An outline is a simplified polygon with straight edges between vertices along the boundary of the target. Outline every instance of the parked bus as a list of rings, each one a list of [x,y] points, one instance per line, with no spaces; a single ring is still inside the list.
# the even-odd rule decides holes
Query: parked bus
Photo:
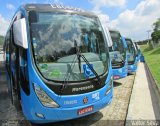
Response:
[[[135,42],[134,41],[134,45],[136,49],[136,56],[137,62],[140,61],[141,53],[142,55],[139,45]]]
[[[124,42],[124,40],[121,35],[119,31],[113,30],[109,30],[109,31],[111,38],[111,42],[109,42],[113,44],[109,44],[108,42],[109,46],[109,50],[110,58],[112,59],[113,79],[114,77],[114,81],[115,80],[126,77],[128,72],[127,69],[128,65],[126,49],[127,48]]]
[[[113,78],[111,62],[109,58],[109,53],[106,40],[107,40],[100,22],[97,16],[90,12],[86,12],[76,8],[65,7],[60,5],[38,4],[29,4],[22,6],[18,9],[13,18],[7,33],[4,46],[6,61],[6,65],[10,96],[13,104],[15,99],[19,101],[22,108],[23,113],[27,119],[34,123],[44,123],[60,121],[82,117],[98,111],[110,103],[113,96]]]
[[[127,42],[128,50],[128,56],[127,54],[128,58],[128,70],[129,74],[131,72],[136,72],[137,68],[137,60],[136,53],[136,49],[134,45],[134,44],[130,38],[125,38],[126,42]]]

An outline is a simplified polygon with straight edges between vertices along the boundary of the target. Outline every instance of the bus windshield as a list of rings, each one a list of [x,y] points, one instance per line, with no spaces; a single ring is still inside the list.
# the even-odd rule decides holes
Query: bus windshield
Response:
[[[123,43],[121,37],[120,33],[116,31],[110,31],[110,34],[112,39],[113,45],[111,49],[110,47],[110,52],[119,52],[122,57],[123,61],[125,58],[125,51]]]
[[[126,40],[128,47],[128,52],[135,56],[135,52],[136,54],[135,49],[135,48],[131,40],[130,39],[126,39]]]
[[[37,12],[33,11],[35,12],[30,12],[29,17],[31,37],[31,42],[33,53],[34,61],[39,71],[43,77],[49,80],[62,81],[67,77],[67,81],[80,81],[95,78],[95,75],[89,70],[87,70],[86,62],[81,58],[79,63],[79,59],[78,59],[76,50],[78,46],[78,48],[80,53],[86,58],[98,75],[98,76],[102,75],[108,71],[108,56],[106,43],[103,34],[102,28],[97,17],[86,16],[78,14],[58,12]],[[78,67],[80,63],[81,68]],[[76,46],[74,45],[76,41]]]
[[[119,51],[121,54],[124,53],[124,49],[123,44],[122,42],[120,33],[115,31],[110,31],[111,37],[113,42],[113,46],[112,51]]]

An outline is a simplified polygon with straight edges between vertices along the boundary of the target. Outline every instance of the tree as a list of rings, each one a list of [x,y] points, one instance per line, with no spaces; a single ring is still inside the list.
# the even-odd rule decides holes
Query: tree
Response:
[[[157,43],[158,43],[158,41],[160,38],[160,30],[156,30],[158,31],[154,31],[151,35],[153,41]]]
[[[160,30],[160,18],[158,18],[156,22],[153,23],[154,31],[156,31]]]
[[[153,27],[154,27],[153,31],[151,35],[153,42],[157,44],[159,42],[160,38],[160,18],[158,18],[156,22],[153,23]]]

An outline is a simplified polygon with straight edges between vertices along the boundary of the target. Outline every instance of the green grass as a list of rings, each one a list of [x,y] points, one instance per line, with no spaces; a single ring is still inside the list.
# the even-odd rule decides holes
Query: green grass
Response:
[[[146,63],[147,63],[152,74],[159,88],[160,88],[160,47],[158,47],[154,49],[151,48],[147,45],[141,45],[140,47],[143,54],[145,58]]]

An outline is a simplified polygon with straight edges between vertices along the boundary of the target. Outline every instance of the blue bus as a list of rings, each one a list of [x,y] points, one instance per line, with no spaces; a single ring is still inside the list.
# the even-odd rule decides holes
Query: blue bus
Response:
[[[136,41],[135,43],[134,41],[134,45],[136,49],[136,56],[137,62],[140,61],[140,60],[142,54],[139,46]]]
[[[109,51],[110,57],[112,60],[112,62],[113,76],[114,80],[115,80],[126,77],[128,72],[127,67],[128,67],[127,52],[126,53],[127,49],[126,51],[127,48],[124,41],[125,41],[121,35],[119,31],[113,30],[109,30],[109,31],[111,38],[112,42],[112,46],[109,46]]]
[[[61,5],[39,4],[27,4],[20,7],[15,14],[6,35],[4,47],[9,91],[13,105],[17,101],[18,101],[26,118],[33,123],[45,123],[61,121],[82,117],[98,111],[106,106],[112,101],[113,93],[113,76],[111,62],[109,58],[109,52],[104,32],[98,17],[93,13],[84,11],[76,8],[65,7]]]
[[[125,38],[125,39],[127,43],[128,49],[127,48],[128,52],[128,56],[127,54],[128,58],[128,72],[131,73],[129,72],[133,73],[131,72],[136,72],[137,68],[137,59],[136,54],[137,56],[136,51],[136,49],[134,45],[134,44],[130,38]]]

